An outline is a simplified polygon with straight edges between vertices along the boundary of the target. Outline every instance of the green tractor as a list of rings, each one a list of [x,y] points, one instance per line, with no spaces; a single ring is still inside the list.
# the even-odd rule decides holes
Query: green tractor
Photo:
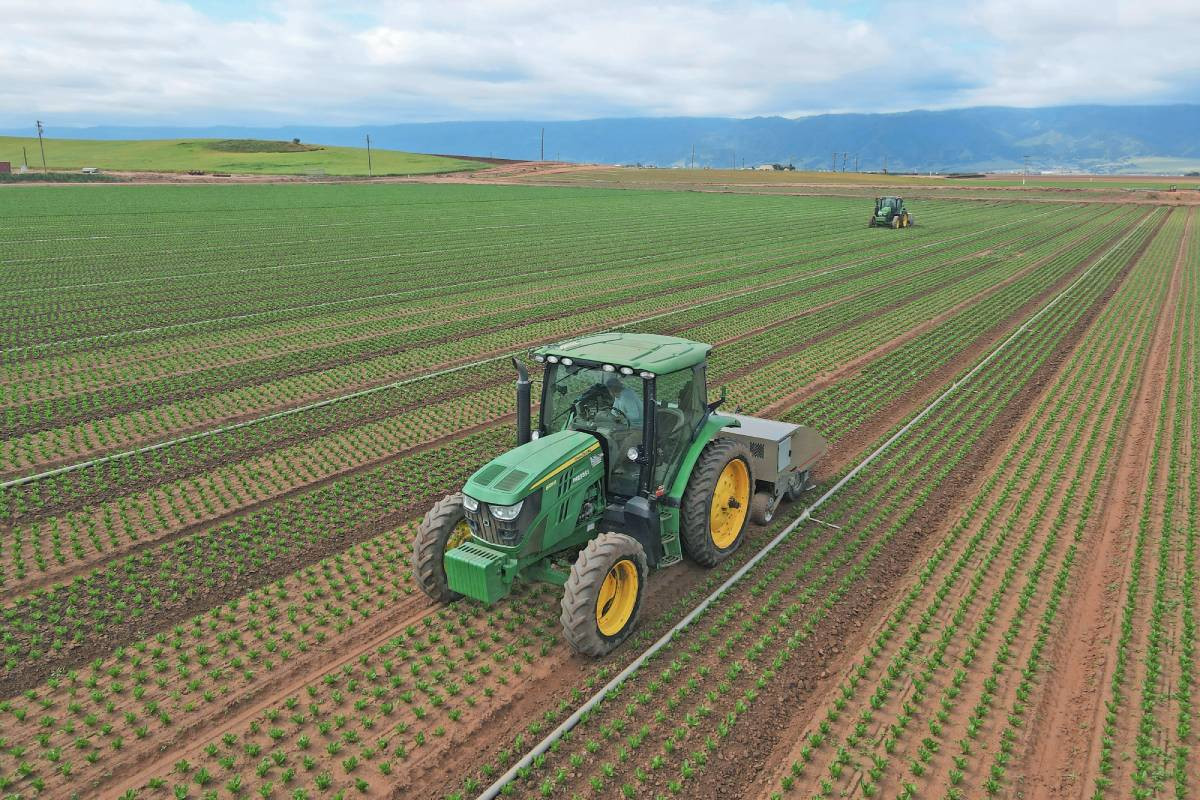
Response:
[[[802,426],[716,411],[725,398],[708,403],[705,363],[711,346],[674,337],[626,333],[599,333],[533,351],[534,360],[545,365],[537,427],[531,427],[530,380],[517,359],[517,446],[478,469],[460,490],[438,501],[425,515],[414,541],[414,573],[424,593],[443,604],[467,596],[491,605],[507,595],[516,579],[547,581],[564,587],[561,621],[565,638],[577,652],[594,656],[606,655],[629,635],[636,623],[649,571],[679,563],[685,554],[707,568],[722,562],[742,545],[748,520],[767,524],[784,498],[795,500],[807,488],[811,469],[828,448],[824,437]]]
[[[894,229],[910,227],[914,224],[914,219],[905,206],[903,198],[890,196],[875,198],[875,208],[874,212],[869,220],[868,227],[889,227]]]

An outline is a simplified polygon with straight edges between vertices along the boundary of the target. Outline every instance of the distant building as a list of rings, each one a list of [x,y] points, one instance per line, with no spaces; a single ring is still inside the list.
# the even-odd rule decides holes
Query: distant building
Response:
[[[754,169],[758,171],[772,171],[777,170],[775,166],[771,164],[762,164],[755,167]]]

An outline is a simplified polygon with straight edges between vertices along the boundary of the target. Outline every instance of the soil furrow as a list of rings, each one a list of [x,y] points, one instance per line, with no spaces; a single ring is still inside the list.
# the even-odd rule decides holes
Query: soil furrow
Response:
[[[1087,789],[1082,776],[1096,774],[1099,762],[1098,739],[1103,729],[1104,699],[1115,656],[1117,617],[1133,565],[1129,557],[1134,527],[1147,490],[1150,455],[1166,373],[1171,327],[1178,303],[1182,254],[1176,263],[1165,310],[1155,331],[1149,361],[1141,377],[1124,443],[1106,489],[1103,503],[1082,562],[1078,593],[1073,591],[1063,610],[1064,629],[1056,636],[1049,662],[1066,667],[1050,671],[1037,702],[1034,732],[1025,749],[1024,786],[1046,797],[1082,797]]]

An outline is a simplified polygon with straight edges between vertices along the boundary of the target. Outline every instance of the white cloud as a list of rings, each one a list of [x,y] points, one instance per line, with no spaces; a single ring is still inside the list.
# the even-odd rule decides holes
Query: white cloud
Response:
[[[95,123],[258,124],[293,122],[337,124],[485,118],[578,118],[627,115],[747,115],[838,110],[872,111],[988,104],[1047,105],[1068,102],[1151,102],[1187,99],[1200,80],[1200,3],[1164,0],[1119,1],[1101,10],[1081,1],[987,0],[969,4],[940,1],[894,10],[892,2],[863,20],[799,2],[750,1],[653,3],[520,0],[471,0],[437,3],[399,2],[327,4],[281,1],[258,19],[226,19],[204,14],[179,0],[134,0],[106,3],[83,0],[0,0],[6,35],[0,40],[0,126],[25,126],[33,116],[51,117],[58,125]]]

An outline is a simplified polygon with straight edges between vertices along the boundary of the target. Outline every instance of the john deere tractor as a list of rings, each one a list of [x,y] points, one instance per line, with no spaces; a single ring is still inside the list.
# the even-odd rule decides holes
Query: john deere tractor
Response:
[[[875,198],[875,209],[868,223],[868,227],[890,227],[894,229],[909,227],[914,224],[914,219],[905,206],[903,198],[887,196]]]
[[[721,562],[741,546],[749,518],[765,525],[785,498],[795,500],[807,487],[811,468],[828,448],[822,436],[802,426],[716,411],[725,398],[708,403],[705,363],[711,346],[673,337],[625,333],[601,333],[534,350],[533,359],[545,366],[537,425],[531,425],[531,381],[517,359],[517,446],[476,470],[460,491],[444,497],[426,513],[414,541],[414,573],[424,592],[437,601],[450,602],[465,596],[492,605],[508,594],[516,580],[541,580],[564,586],[561,619],[565,639],[579,653],[601,657],[621,643],[635,626],[649,573],[689,558],[708,568]]]

